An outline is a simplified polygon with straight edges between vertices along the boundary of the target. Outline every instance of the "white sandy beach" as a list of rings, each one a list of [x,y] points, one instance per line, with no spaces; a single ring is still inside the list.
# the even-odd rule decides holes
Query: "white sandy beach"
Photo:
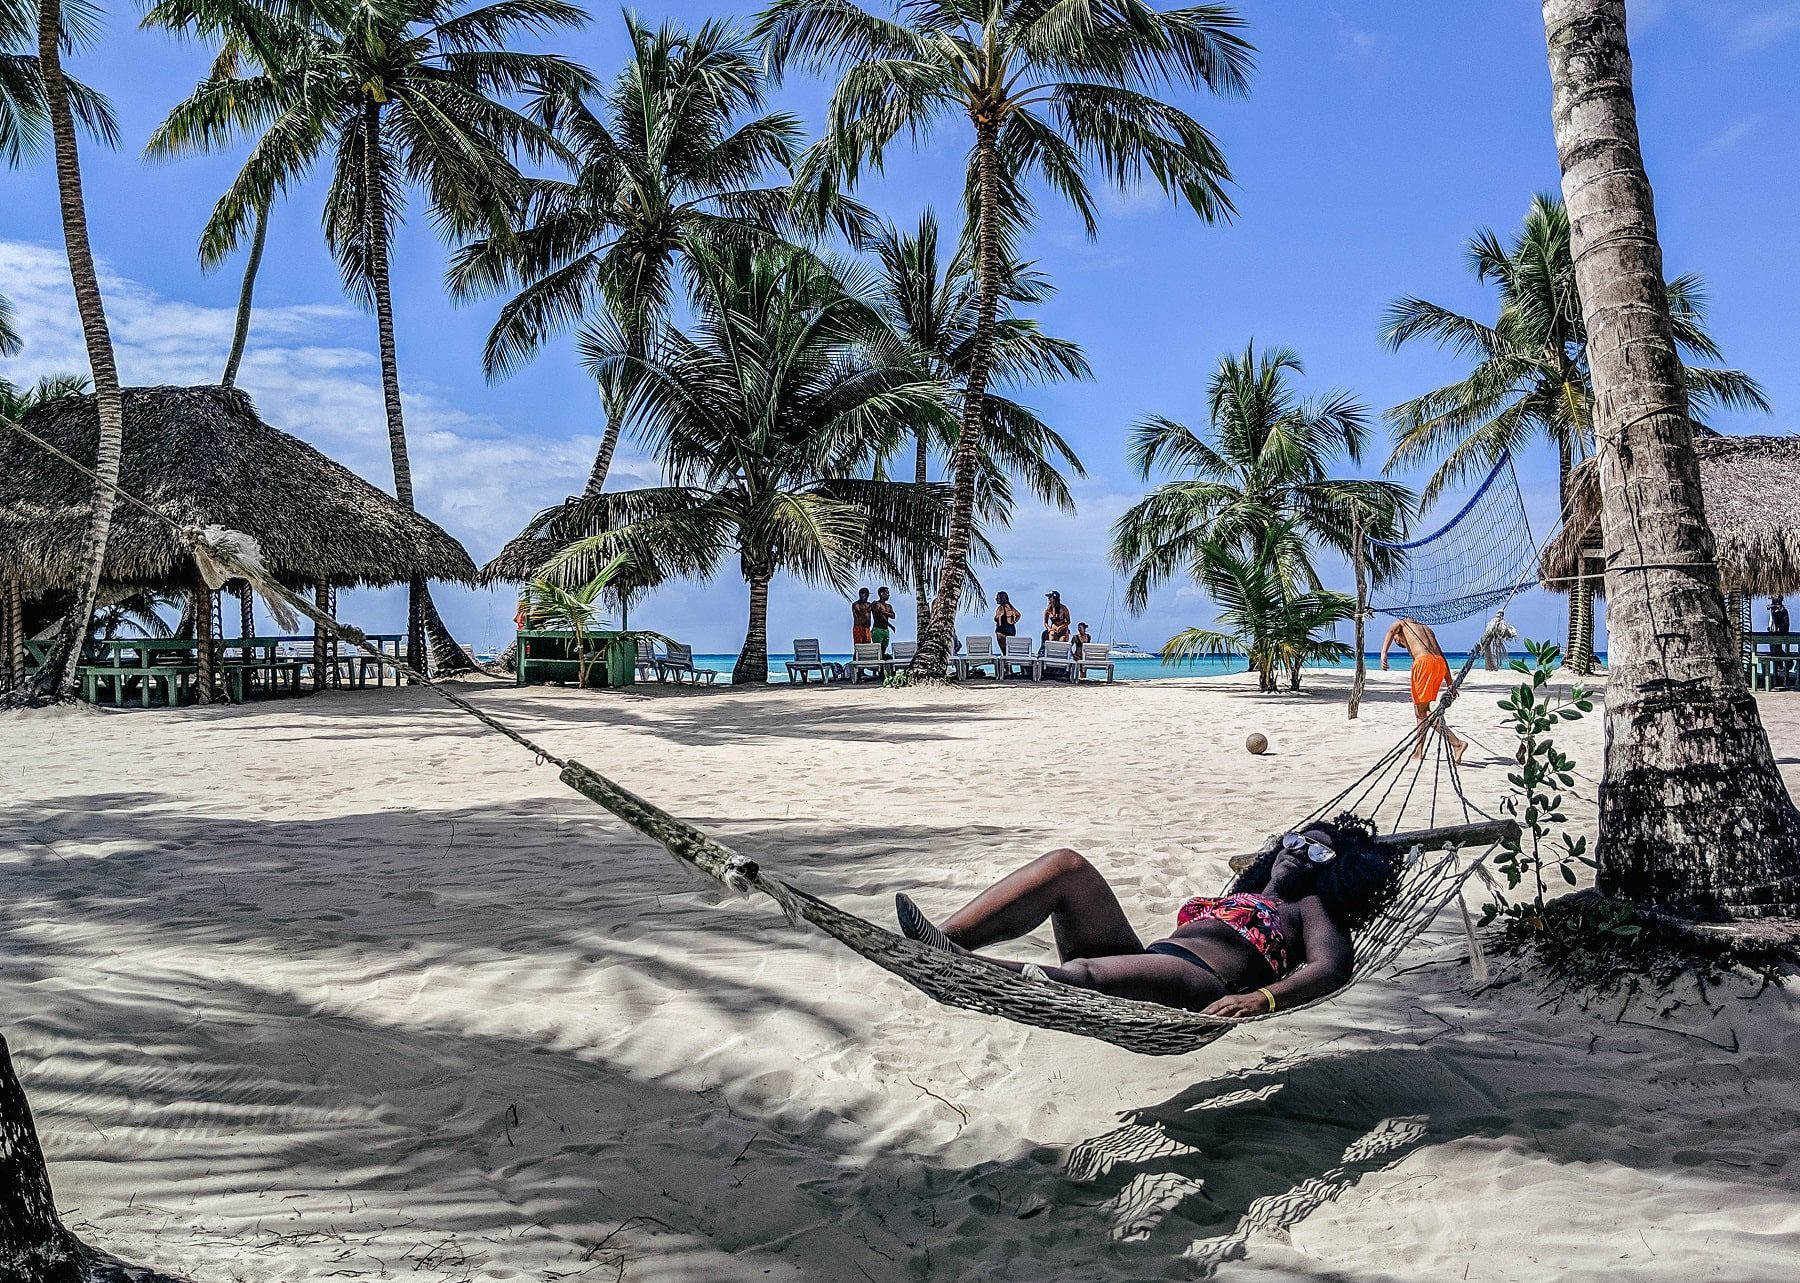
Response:
[[[37,1115],[60,1204],[73,1228],[120,1255],[207,1280],[366,1278],[670,1281],[1134,1280],[1162,1278],[1763,1280],[1790,1277],[1800,1249],[1799,1020],[1792,989],[1722,988],[1583,1011],[1519,982],[1472,995],[1454,914],[1402,961],[1406,973],[1180,1058],[1154,1058],[938,1007],[825,937],[788,928],[767,900],[721,900],[519,751],[420,690],[382,690],[222,709],[18,716],[0,720],[0,1021]],[[533,735],[708,827],[805,887],[884,923],[900,888],[940,915],[1022,859],[1066,843],[1106,868],[1142,929],[1169,922],[1180,899],[1223,882],[1226,861],[1348,782],[1411,722],[1402,673],[1376,675],[1360,722],[1343,719],[1344,673],[1318,673],[1305,696],[1257,697],[1245,676],[1099,687],[588,692],[478,684],[465,689]],[[1454,718],[1490,749],[1508,746],[1492,698],[1508,678],[1476,673]],[[1763,705],[1791,786],[1800,781],[1800,698],[1772,696]],[[1490,805],[1505,788],[1504,767],[1476,747],[1469,783]],[[1599,715],[1564,735],[1588,775],[1598,770]],[[1267,758],[1242,750],[1251,729],[1272,739]]]

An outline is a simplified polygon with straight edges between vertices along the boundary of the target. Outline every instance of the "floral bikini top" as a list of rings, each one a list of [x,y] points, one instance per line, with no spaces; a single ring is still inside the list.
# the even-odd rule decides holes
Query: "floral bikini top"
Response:
[[[1280,914],[1272,898],[1258,893],[1242,892],[1217,897],[1197,896],[1184,903],[1178,912],[1177,927],[1202,919],[1211,919],[1224,923],[1243,937],[1264,959],[1277,979],[1287,973],[1290,965],[1289,950]]]

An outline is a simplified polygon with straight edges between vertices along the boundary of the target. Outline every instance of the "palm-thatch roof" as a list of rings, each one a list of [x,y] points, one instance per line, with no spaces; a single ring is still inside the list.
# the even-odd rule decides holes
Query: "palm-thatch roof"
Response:
[[[465,549],[448,533],[299,439],[262,422],[247,394],[227,387],[163,387],[125,389],[121,488],[184,524],[217,524],[255,536],[276,576],[294,585],[323,581],[337,587],[402,583],[414,576],[473,583],[476,569]],[[0,429],[0,578],[36,591],[73,581],[91,509],[92,481],[18,433]],[[102,579],[114,585],[152,586],[189,583],[192,561],[173,530],[123,501],[115,513]],[[60,398],[29,411],[23,425],[90,467],[95,461],[98,419],[94,396]]]
[[[1697,434],[1695,442],[1706,515],[1717,544],[1717,557],[1724,590],[1746,596],[1783,596],[1800,591],[1800,436],[1733,436]],[[1546,588],[1568,593],[1585,554],[1591,575],[1598,562],[1600,496],[1597,461],[1587,460],[1570,477],[1568,518],[1561,533],[1546,549],[1539,568]],[[1604,591],[1602,582],[1593,580],[1595,591]]]
[[[527,583],[539,578],[541,567],[565,547],[561,541],[521,533],[508,542],[494,558],[479,568],[478,581],[484,586]]]

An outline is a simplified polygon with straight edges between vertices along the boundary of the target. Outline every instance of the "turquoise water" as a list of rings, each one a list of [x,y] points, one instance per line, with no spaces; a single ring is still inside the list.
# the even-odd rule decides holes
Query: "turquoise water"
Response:
[[[1160,659],[1115,660],[1116,680],[1129,681],[1217,675],[1230,672],[1243,673],[1249,668],[1244,660],[1208,658],[1175,665],[1164,664]],[[695,655],[696,666],[718,672],[726,682],[736,662],[736,654]],[[787,681],[785,662],[792,658],[791,653],[771,654],[769,661],[772,682],[782,683]],[[1390,662],[1394,670],[1403,671],[1409,667],[1409,658],[1397,653]],[[1450,651],[1446,656],[1454,670],[1465,659],[1466,652]],[[851,657],[847,652],[823,656],[828,661],[848,664]],[[1339,664],[1308,666],[1349,670],[1354,662],[1347,660]],[[1367,660],[1371,670],[1378,668],[1378,656],[1371,653]]]

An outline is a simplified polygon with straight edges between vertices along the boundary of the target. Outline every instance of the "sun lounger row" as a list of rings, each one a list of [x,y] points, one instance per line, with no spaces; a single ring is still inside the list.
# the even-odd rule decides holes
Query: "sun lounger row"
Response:
[[[665,681],[713,684],[718,674],[712,670],[700,668],[694,664],[692,646],[669,642],[666,652],[660,656],[655,653],[654,642],[647,638],[638,638],[635,643],[636,649],[634,676],[640,678],[647,675],[658,681]]]
[[[1018,676],[1040,681],[1051,675],[1074,681],[1089,680],[1089,674],[1100,673],[1109,684],[1116,678],[1109,643],[1086,643],[1077,657],[1073,642],[1045,641],[1041,655],[1034,652],[1034,644],[1029,637],[1009,637],[1004,639],[1004,649],[996,651],[994,636],[967,636],[963,654],[955,659],[957,675],[961,680],[989,669],[999,681]]]
[[[1097,673],[1109,683],[1115,680],[1109,644],[1087,642],[1078,658],[1071,642],[1045,642],[1042,656],[1034,652],[1030,638],[1018,637],[1005,638],[1005,651],[997,651],[992,635],[966,636],[963,653],[955,658],[954,669],[959,680],[986,672],[1002,681],[1014,676],[1043,681],[1049,674],[1076,681],[1087,680]],[[795,639],[794,658],[785,664],[790,683],[806,684],[816,672],[822,681],[881,681],[894,672],[904,670],[914,659],[916,643],[893,642],[891,656],[884,657],[878,644],[856,643],[850,662],[844,663],[823,659],[819,639]]]

